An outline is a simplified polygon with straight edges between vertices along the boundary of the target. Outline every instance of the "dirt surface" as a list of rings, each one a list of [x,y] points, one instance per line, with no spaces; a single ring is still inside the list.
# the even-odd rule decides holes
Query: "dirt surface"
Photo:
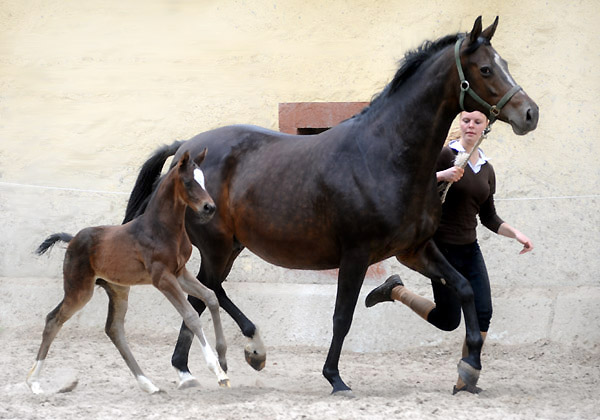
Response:
[[[200,387],[177,391],[177,377],[169,361],[176,332],[168,336],[137,332],[128,335],[132,349],[144,371],[163,392],[151,396],[140,390],[117,351],[101,331],[67,325],[59,334],[51,349],[42,377],[43,395],[33,395],[25,383],[25,377],[34,360],[42,330],[0,331],[2,384],[0,390],[0,419],[103,419],[112,418],[183,419],[200,418],[223,419],[447,419],[600,419],[600,357],[598,353],[550,342],[513,346],[492,343],[483,348],[484,369],[478,384],[485,390],[480,394],[451,394],[459,348],[453,344],[415,348],[402,352],[374,353],[343,353],[340,364],[342,377],[353,388],[354,398],[330,396],[330,384],[320,375],[327,349],[296,346],[269,348],[266,368],[260,372],[253,371],[243,360],[243,343],[230,343],[228,355],[231,389],[219,388],[215,377],[205,368],[199,345],[192,346],[190,367],[201,383]],[[73,390],[63,391],[75,382]]]

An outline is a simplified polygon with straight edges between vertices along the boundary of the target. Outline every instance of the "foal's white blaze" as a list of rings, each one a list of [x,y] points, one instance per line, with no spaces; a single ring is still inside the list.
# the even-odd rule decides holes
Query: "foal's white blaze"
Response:
[[[496,53],[495,52],[494,59],[494,60],[498,67],[500,68],[506,79],[509,82],[514,86],[517,84],[508,71],[508,69],[505,63],[501,60],[500,56]]]
[[[194,178],[203,189],[207,189],[205,187],[205,180],[203,172],[199,168],[195,168],[197,169],[194,169]]]

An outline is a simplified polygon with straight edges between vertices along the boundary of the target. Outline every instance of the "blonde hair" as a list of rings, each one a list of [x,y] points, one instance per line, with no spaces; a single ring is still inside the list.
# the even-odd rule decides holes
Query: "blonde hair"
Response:
[[[457,115],[457,116],[452,123],[452,124],[447,135],[447,137],[444,143],[444,146],[447,146],[451,141],[460,139],[461,137],[460,124],[460,120],[462,112]]]

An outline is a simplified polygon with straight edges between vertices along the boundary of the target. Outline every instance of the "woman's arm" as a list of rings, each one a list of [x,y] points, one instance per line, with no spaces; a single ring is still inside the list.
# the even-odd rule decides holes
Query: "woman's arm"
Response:
[[[497,233],[503,236],[510,238],[516,239],[519,243],[523,244],[523,248],[520,252],[520,255],[530,251],[534,248],[533,244],[529,238],[518,230],[514,228],[505,222],[503,222],[498,229]]]

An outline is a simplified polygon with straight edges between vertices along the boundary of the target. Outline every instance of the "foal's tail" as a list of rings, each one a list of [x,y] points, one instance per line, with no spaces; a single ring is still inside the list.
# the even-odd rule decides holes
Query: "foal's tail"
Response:
[[[61,232],[63,233],[58,233],[51,235],[43,242],[39,246],[35,252],[39,255],[43,254],[53,246],[56,242],[61,241],[68,243],[73,239],[73,236],[67,233]]]
[[[138,176],[128,202],[124,219],[122,223],[127,223],[144,212],[150,197],[155,187],[156,182],[160,179],[162,169],[166,161],[169,157],[174,155],[184,141],[176,141],[170,145],[165,145],[155,151],[154,153],[143,165]]]

